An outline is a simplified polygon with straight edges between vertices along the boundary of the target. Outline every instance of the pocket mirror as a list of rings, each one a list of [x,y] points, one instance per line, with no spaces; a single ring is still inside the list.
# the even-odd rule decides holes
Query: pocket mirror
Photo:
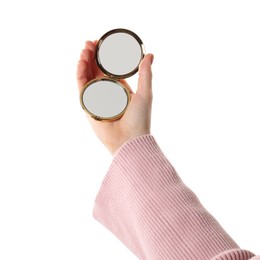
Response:
[[[108,32],[101,37],[97,44],[95,57],[97,65],[104,74],[103,78],[94,79],[86,84],[81,92],[80,97],[81,104],[84,110],[94,119],[102,121],[113,121],[122,117],[125,112],[130,101],[130,94],[127,88],[120,80],[127,78],[135,74],[138,70],[140,63],[144,57],[144,49],[142,41],[136,34],[129,30],[125,29],[115,29]]]

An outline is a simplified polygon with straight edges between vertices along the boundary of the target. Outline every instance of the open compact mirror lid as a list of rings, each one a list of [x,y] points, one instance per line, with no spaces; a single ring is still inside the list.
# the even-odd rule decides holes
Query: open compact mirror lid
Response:
[[[115,29],[108,32],[101,37],[97,44],[96,53],[96,60],[99,67],[105,75],[113,78],[120,79],[129,77],[135,74],[138,70],[140,63],[144,57],[144,48],[142,40],[133,32],[129,30],[125,29]]]

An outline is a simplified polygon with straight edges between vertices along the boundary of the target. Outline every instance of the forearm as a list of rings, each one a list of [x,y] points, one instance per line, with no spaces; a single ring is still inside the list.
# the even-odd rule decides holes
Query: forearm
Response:
[[[163,154],[152,136],[146,135],[135,139],[127,143],[117,152],[107,175],[105,178],[96,200],[94,211],[94,217],[111,231],[140,259],[147,259],[151,260],[156,259],[183,259],[193,259],[208,260],[228,250],[239,249],[238,245],[234,241],[223,229],[219,224],[205,209],[201,204],[195,194],[183,183],[170,163]],[[243,251],[247,255],[247,259],[254,255],[249,252]]]

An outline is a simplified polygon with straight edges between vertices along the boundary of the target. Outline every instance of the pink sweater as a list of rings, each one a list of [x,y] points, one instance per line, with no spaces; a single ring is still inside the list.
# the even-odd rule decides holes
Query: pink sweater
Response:
[[[121,147],[114,157],[112,164],[103,182],[97,197],[93,213],[95,218],[118,237],[139,259],[150,260],[246,260],[251,259],[260,260],[260,256],[256,256],[252,253],[239,247],[214,218],[202,205],[194,193],[184,184],[151,135],[145,135],[128,142]]]

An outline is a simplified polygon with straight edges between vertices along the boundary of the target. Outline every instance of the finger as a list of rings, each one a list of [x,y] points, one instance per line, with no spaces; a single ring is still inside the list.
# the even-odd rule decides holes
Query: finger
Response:
[[[138,86],[137,93],[144,97],[145,99],[150,100],[151,100],[152,96],[152,72],[151,67],[153,60],[153,55],[151,54],[147,54],[142,61],[139,67],[139,73]]]
[[[95,78],[104,77],[104,73],[101,70],[97,64],[96,59],[96,50],[98,42],[98,40],[96,40],[90,43],[92,43],[91,47],[90,45],[89,48],[90,46],[91,56],[86,57],[91,60],[92,75],[92,79]],[[87,47],[87,43],[88,43],[87,41],[86,45]]]
[[[85,61],[90,63],[94,62],[95,56],[95,51],[96,47],[94,42],[90,41],[86,41],[85,46],[86,47],[82,50],[81,55],[81,59],[85,60]]]
[[[95,42],[90,41],[86,41],[84,50],[82,51],[85,51],[81,54],[83,54],[83,59],[86,59],[86,61],[90,61],[94,59],[96,46]]]
[[[80,92],[81,90],[85,84],[89,81],[88,79],[90,78],[88,74],[89,74],[89,69],[88,69],[89,67],[86,61],[82,60],[79,60],[77,68],[77,76],[78,88]]]
[[[95,52],[95,46],[93,42],[89,41],[87,41],[84,48],[81,53],[79,62],[78,63],[77,72],[77,76],[78,86],[79,90],[89,81],[94,78],[93,68]]]

